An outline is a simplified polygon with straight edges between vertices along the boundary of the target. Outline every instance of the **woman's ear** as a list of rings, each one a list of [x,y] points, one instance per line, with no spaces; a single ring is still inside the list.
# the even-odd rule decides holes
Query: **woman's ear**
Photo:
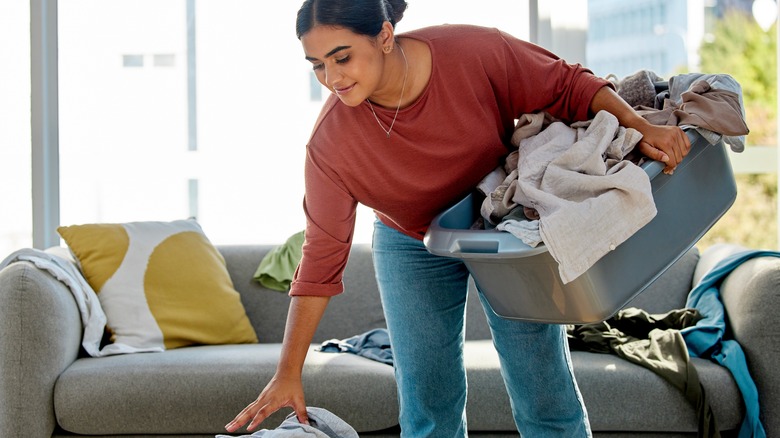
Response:
[[[395,41],[394,36],[394,30],[392,25],[389,21],[385,21],[382,26],[381,30],[377,37],[380,46],[385,53],[388,53],[393,50]]]

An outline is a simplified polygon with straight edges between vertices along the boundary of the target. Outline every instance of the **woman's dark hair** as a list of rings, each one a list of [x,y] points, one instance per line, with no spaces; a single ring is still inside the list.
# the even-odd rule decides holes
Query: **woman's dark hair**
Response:
[[[298,12],[296,26],[296,34],[299,39],[316,25],[326,25],[342,27],[350,30],[358,34],[374,37],[380,33],[382,25],[385,21],[389,21],[394,27],[402,18],[407,6],[406,1],[402,0],[305,0]]]

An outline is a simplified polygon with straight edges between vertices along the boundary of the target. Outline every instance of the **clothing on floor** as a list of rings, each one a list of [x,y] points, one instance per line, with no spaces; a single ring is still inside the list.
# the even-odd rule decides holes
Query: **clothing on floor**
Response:
[[[567,335],[571,349],[605,353],[611,353],[650,370],[662,377],[680,391],[697,411],[699,437],[720,437],[719,429],[705,389],[700,382],[698,373],[694,365],[690,363],[688,351],[680,330],[692,326],[703,317],[696,309],[684,309],[674,310],[658,316],[636,308],[627,308],[619,311],[615,316],[602,322],[588,324],[567,326]]]
[[[276,247],[267,253],[259,265],[255,273],[253,278],[265,287],[269,289],[288,292],[296,269],[301,260],[302,248],[304,241],[304,231],[301,231],[289,237],[284,244]]]
[[[341,340],[333,339],[323,342],[317,351],[326,352],[341,352],[352,353],[373,360],[393,366],[393,356],[388,333],[386,329],[381,328],[368,331],[365,333]]]
[[[309,424],[307,425],[299,422],[294,412],[287,416],[285,420],[276,428],[271,430],[265,429],[260,430],[249,435],[243,435],[237,438],[358,438],[359,436],[355,430],[343,420],[334,414],[325,409],[316,407],[306,407]],[[216,438],[233,438],[233,436],[223,435],[216,435]]]
[[[780,252],[759,250],[748,250],[731,255],[722,260],[705,275],[689,294],[686,307],[695,308],[705,316],[692,327],[686,328],[681,331],[691,355],[710,359],[730,370],[742,394],[746,410],[746,415],[739,432],[739,438],[766,438],[766,433],[759,419],[760,411],[757,388],[749,373],[744,352],[737,341],[729,338],[724,307],[720,297],[720,286],[724,278],[742,263],[752,258],[765,256],[780,257]]]

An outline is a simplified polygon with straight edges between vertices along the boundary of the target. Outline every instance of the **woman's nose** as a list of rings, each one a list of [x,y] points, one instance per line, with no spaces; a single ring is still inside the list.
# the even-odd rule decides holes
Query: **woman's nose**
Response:
[[[342,77],[341,73],[339,72],[337,68],[325,68],[325,85],[332,89],[338,84]]]

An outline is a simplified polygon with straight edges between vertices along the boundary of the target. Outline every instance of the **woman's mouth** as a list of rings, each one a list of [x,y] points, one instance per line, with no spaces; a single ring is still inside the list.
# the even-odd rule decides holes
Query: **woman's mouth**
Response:
[[[335,93],[339,95],[343,95],[347,93],[353,89],[355,85],[356,84],[354,84],[347,87],[342,88],[338,88],[334,87],[334,89]]]

